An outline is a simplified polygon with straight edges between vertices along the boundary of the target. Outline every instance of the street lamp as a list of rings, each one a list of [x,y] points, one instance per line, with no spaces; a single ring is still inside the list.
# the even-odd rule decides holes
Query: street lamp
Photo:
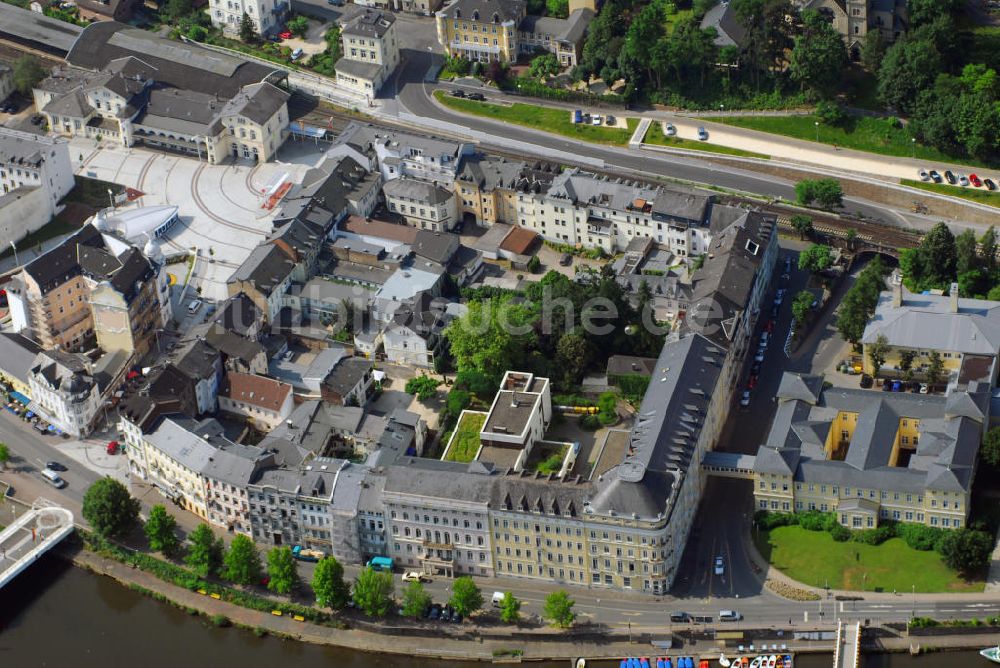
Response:
[[[14,253],[15,263],[15,267],[20,266],[17,254],[17,251],[15,243],[12,239],[10,243]]]
[[[819,140],[819,127],[820,123],[816,120],[814,123],[816,130],[816,141],[818,144]]]
[[[111,208],[115,208],[115,204],[114,199],[113,192],[111,189],[107,189],[107,192],[109,196],[109,201],[111,205]]]
[[[915,157],[915,146],[916,138],[912,136],[911,141],[911,155],[914,159]]]
[[[915,584],[911,584],[912,602],[911,614],[911,618],[915,618]]]

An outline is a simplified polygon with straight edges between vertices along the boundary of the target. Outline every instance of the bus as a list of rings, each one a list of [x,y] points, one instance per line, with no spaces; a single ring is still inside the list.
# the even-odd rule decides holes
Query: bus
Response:
[[[367,562],[366,566],[376,571],[392,572],[394,567],[393,559],[388,557],[376,556],[371,559]]]

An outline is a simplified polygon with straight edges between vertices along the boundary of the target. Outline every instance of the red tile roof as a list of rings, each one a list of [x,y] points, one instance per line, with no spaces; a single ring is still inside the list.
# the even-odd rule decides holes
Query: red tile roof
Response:
[[[223,382],[218,394],[232,400],[250,404],[266,410],[275,411],[281,408],[292,389],[291,385],[263,376],[233,372],[229,372]]]
[[[534,243],[538,235],[534,232],[523,227],[515,226],[506,237],[500,245],[501,249],[521,255],[525,255]]]

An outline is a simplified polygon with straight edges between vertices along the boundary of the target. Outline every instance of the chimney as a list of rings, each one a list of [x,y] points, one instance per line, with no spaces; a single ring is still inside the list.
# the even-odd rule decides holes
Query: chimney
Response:
[[[951,311],[953,313],[959,313],[958,297],[959,299],[959,288],[957,282],[952,282],[949,290]]]
[[[903,302],[902,291],[902,276],[900,272],[894,271],[891,278],[892,288],[892,305],[896,308],[900,308]]]

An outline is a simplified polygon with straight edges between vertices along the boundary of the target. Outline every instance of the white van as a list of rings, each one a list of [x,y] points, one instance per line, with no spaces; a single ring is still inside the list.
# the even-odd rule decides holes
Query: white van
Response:
[[[719,621],[732,621],[734,622],[742,620],[742,615],[738,612],[734,610],[721,610],[719,613]]]
[[[55,487],[60,489],[66,486],[67,483],[53,470],[46,468],[41,471],[42,477],[50,484]]]
[[[505,596],[505,592],[494,591],[492,598],[492,606],[499,608]]]
[[[303,50],[300,48],[296,48],[291,54],[291,60],[296,61],[303,56]]]
[[[188,313],[192,315],[196,313],[200,309],[203,304],[203,300],[193,300],[188,307]]]

